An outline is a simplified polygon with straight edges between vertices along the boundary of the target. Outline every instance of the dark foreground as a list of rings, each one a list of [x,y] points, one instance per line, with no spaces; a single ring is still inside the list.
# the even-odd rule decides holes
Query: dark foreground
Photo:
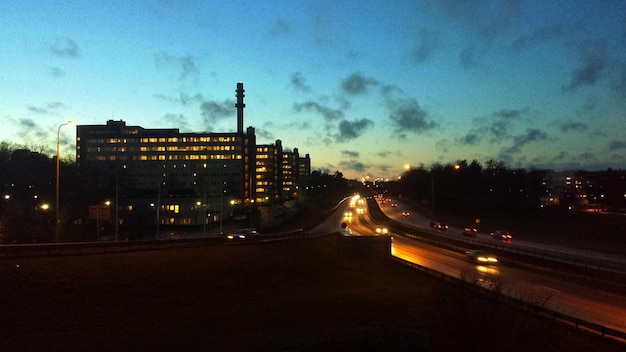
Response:
[[[624,346],[496,304],[391,261],[352,260],[338,259],[334,236],[324,238],[262,244],[220,246],[102,255],[0,260],[0,351],[409,351],[620,351]]]

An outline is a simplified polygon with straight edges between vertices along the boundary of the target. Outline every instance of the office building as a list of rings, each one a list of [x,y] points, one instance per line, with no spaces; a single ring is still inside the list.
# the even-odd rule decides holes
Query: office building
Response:
[[[310,172],[310,158],[299,158],[296,148],[293,152],[284,152],[280,140],[274,145],[257,145],[254,127],[243,128],[243,84],[237,83],[237,131],[226,133],[181,133],[177,128],[163,129],[153,129],[127,125],[125,121],[110,120],[104,125],[80,125],[76,127],[76,152],[77,164],[84,173],[97,173],[99,182],[114,183],[121,194],[119,207],[126,216],[121,220],[162,225],[193,225],[213,223],[248,212],[257,205],[280,203],[297,197],[297,181],[302,176],[301,172]],[[308,164],[308,169],[302,167],[301,163]]]

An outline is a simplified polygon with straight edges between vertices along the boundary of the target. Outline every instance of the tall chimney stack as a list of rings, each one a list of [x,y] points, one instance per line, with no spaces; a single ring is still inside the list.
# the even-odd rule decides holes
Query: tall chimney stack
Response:
[[[236,93],[237,103],[234,105],[237,109],[237,133],[242,134],[244,133],[243,111],[245,107],[244,100],[244,94],[245,90],[243,88],[243,83],[239,82],[237,85]]]

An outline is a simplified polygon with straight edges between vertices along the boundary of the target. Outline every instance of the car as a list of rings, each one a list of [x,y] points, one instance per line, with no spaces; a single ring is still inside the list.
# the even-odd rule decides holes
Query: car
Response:
[[[462,231],[462,235],[464,236],[471,237],[476,237],[477,235],[477,230],[476,228],[467,227]]]
[[[383,235],[388,234],[388,229],[386,227],[378,226],[376,229],[376,234],[379,235]]]
[[[403,211],[402,214],[403,217],[407,217],[410,216],[410,212],[408,211]]]
[[[507,231],[495,231],[490,233],[490,236],[494,239],[505,241],[509,241],[512,239],[512,235]]]
[[[430,226],[438,230],[439,231],[447,231],[449,227],[447,224],[432,222],[431,221]]]
[[[230,240],[244,240],[252,237],[258,234],[257,230],[253,228],[242,228],[244,229],[239,229],[231,233],[227,234],[226,238]]]
[[[397,207],[397,203],[393,203],[392,202],[391,207]]]
[[[483,265],[497,265],[498,261],[498,259],[493,255],[480,250],[471,250],[466,252],[468,260],[471,262]]]

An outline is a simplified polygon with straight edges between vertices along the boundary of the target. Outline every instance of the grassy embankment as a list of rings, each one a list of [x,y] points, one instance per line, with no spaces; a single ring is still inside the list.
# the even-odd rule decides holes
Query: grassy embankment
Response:
[[[175,351],[201,350],[230,351],[353,350],[438,351],[461,350],[502,351],[619,351],[619,346],[596,337],[500,305],[390,261],[341,261],[337,255],[335,238],[330,236],[324,238],[261,244],[251,244],[100,255],[0,260],[1,351]]]
[[[378,351],[455,351],[619,351],[623,346],[495,303],[486,298],[447,284],[391,261],[346,260],[338,257],[335,237],[260,244],[232,245],[101,255],[0,260],[0,332],[0,351],[207,351]],[[300,216],[313,224],[322,214],[315,206]]]

